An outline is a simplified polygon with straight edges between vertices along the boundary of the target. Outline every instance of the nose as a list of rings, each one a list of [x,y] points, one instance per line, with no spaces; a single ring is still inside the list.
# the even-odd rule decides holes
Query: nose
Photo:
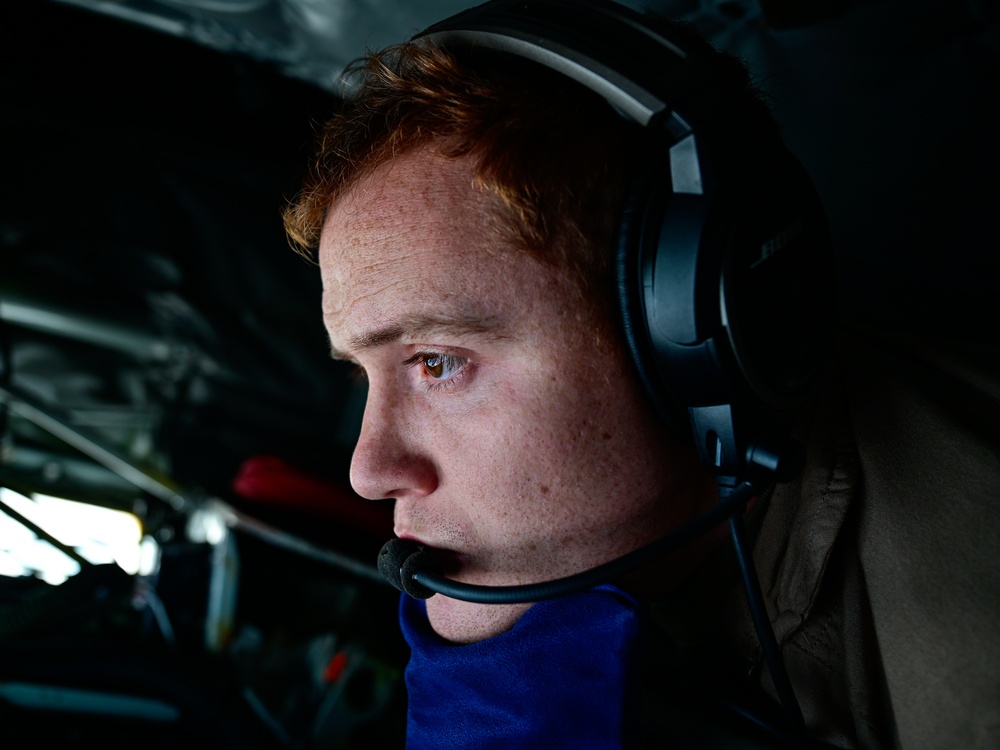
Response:
[[[352,457],[350,476],[352,486],[359,495],[371,500],[411,496],[417,497],[429,494],[436,489],[438,481],[437,471],[425,443],[421,440],[422,434],[416,427],[419,422],[407,414],[405,405],[398,403],[370,386],[359,438]]]

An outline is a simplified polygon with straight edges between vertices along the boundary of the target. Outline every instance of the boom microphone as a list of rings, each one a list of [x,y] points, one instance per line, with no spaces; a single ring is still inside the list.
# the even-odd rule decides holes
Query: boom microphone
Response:
[[[422,585],[414,580],[414,573],[422,569],[430,569],[434,567],[433,553],[428,547],[407,540],[393,539],[382,546],[378,558],[378,569],[382,576],[393,586],[414,598],[425,599],[433,596],[436,592]]]
[[[742,510],[756,492],[756,487],[749,482],[742,482],[713,507],[687,524],[645,546],[597,567],[559,579],[531,584],[504,586],[490,586],[462,583],[446,577],[439,572],[432,548],[408,540],[392,539],[381,548],[378,559],[378,570],[391,585],[414,598],[426,599],[437,593],[456,599],[483,604],[502,604],[536,602],[583,591],[612,580],[656,558],[672,552],[704,535]]]

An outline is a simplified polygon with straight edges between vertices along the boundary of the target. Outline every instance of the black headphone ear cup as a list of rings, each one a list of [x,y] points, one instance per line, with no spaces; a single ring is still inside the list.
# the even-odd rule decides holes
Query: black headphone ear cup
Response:
[[[624,336],[644,386],[661,417],[678,434],[693,436],[703,461],[717,474],[740,474],[754,445],[781,442],[789,422],[816,387],[828,349],[834,307],[832,251],[822,207],[804,168],[782,147],[763,149],[736,161],[730,153],[724,163],[740,165],[723,172],[712,169],[715,155],[701,144],[698,153],[707,177],[705,190],[697,194],[674,193],[670,165],[655,165],[634,181],[623,203],[617,237],[616,257],[618,292]]]
[[[832,326],[836,316],[835,273],[831,238],[820,199],[804,168],[786,151],[776,153],[751,172],[754,182],[741,184],[726,215],[734,226],[747,227],[729,241],[728,258],[720,281],[729,345],[745,387],[746,396],[759,402],[763,410],[776,411],[795,409],[815,391],[829,355]]]

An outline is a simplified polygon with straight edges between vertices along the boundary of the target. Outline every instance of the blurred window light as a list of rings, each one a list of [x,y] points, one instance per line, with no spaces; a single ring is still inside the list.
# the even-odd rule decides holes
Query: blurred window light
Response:
[[[228,532],[224,517],[217,511],[210,508],[203,508],[192,513],[187,524],[187,535],[190,540],[197,543],[207,543],[214,546],[220,544],[226,539]]]
[[[0,487],[0,500],[63,544],[74,548],[84,558],[96,564],[115,563],[132,575],[142,572],[142,524],[135,515],[86,503],[36,493],[30,498],[6,488]],[[0,507],[0,574],[11,576],[34,575],[55,586],[79,572],[80,567],[78,563],[3,512]]]

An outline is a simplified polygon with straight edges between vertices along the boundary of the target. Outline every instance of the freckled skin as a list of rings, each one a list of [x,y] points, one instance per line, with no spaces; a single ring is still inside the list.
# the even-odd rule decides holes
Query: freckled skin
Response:
[[[715,500],[714,487],[694,458],[657,424],[607,323],[579,307],[578,292],[566,275],[487,235],[492,197],[473,187],[472,171],[466,160],[446,159],[425,148],[397,159],[358,185],[331,209],[320,243],[324,319],[334,349],[357,361],[368,375],[369,393],[361,434],[352,460],[351,481],[358,494],[371,499],[395,498],[395,533],[450,551],[448,575],[470,583],[505,585],[542,581],[590,568],[654,540]],[[530,605],[476,605],[437,595],[426,601],[431,625],[441,636],[456,642],[473,642],[508,630]],[[424,351],[460,357],[439,383],[414,356]],[[430,317],[436,320],[481,321],[478,325],[442,329],[411,324]],[[372,337],[372,333],[395,325],[399,330],[391,339]]]

